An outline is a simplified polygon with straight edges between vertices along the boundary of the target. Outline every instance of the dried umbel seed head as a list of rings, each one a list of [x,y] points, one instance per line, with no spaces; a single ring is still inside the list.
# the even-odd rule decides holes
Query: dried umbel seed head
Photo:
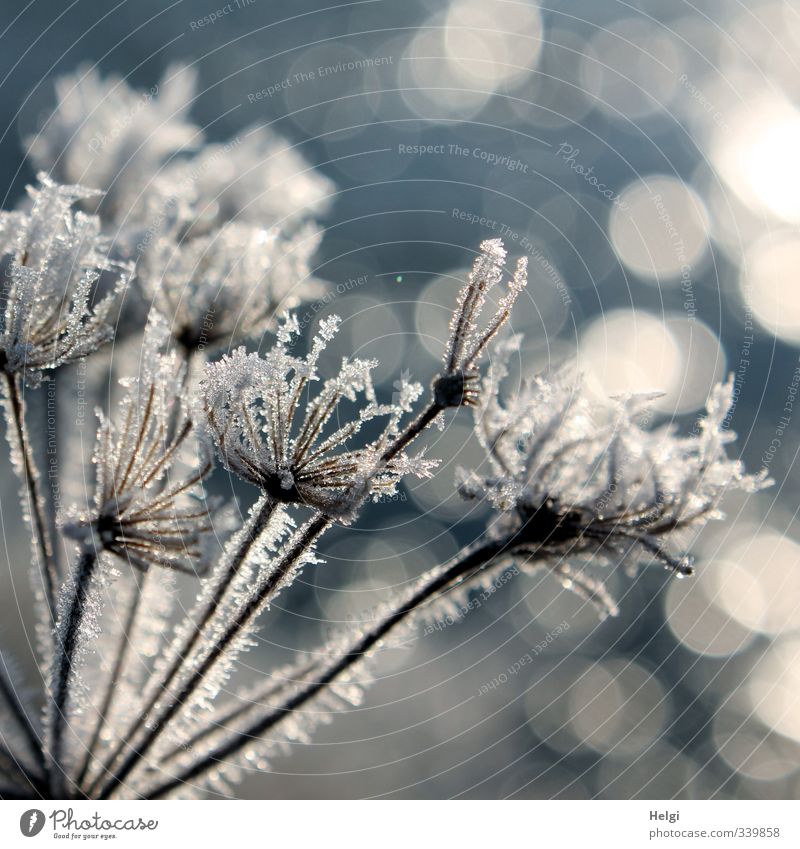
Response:
[[[490,473],[460,472],[459,490],[466,499],[487,499],[497,511],[487,533],[506,542],[507,551],[539,564],[545,559],[566,585],[594,601],[608,614],[615,610],[601,583],[588,576],[578,564],[626,564],[633,569],[643,558],[658,561],[681,577],[692,573],[691,558],[672,553],[670,544],[685,530],[698,527],[718,515],[717,506],[725,492],[736,489],[752,492],[766,485],[765,475],[746,475],[740,462],[728,458],[724,446],[736,437],[722,426],[731,401],[732,381],[714,389],[696,435],[681,438],[671,429],[648,431],[640,423],[640,413],[653,396],[636,396],[617,399],[615,408],[604,419],[595,414],[579,384],[535,378],[508,403],[501,402],[498,387],[507,370],[503,361],[512,348],[508,345],[488,373],[483,403],[476,411],[476,432],[486,449]]]
[[[128,226],[141,215],[146,190],[169,158],[202,143],[202,131],[187,118],[195,93],[196,73],[185,66],[170,65],[159,83],[148,90],[136,91],[121,78],[112,76],[103,79],[95,67],[83,67],[74,74],[61,77],[56,84],[57,106],[38,132],[26,139],[29,153],[37,167],[47,170],[57,179],[66,183],[80,182],[100,192],[83,203],[93,211],[97,205],[104,221],[117,227]]]
[[[161,235],[149,246],[137,268],[137,278],[148,303],[152,303],[167,319],[174,339],[188,352],[226,349],[277,327],[277,315],[300,302],[322,294],[323,286],[311,275],[310,260],[319,243],[319,230],[307,225],[289,237],[276,229],[268,230],[248,224],[230,223],[205,235],[189,239],[179,239],[174,232]]]
[[[446,347],[442,372],[433,382],[434,401],[442,408],[476,405],[479,394],[479,374],[476,367],[481,356],[509,318],[515,301],[527,284],[527,260],[524,256],[518,260],[515,272],[508,283],[508,291],[499,301],[494,316],[482,330],[478,324],[487,296],[502,280],[507,253],[500,238],[481,242],[480,251],[466,282],[458,297],[458,306],[451,319],[449,340]]]
[[[401,454],[384,463],[382,456],[401,419],[419,395],[421,387],[404,382],[389,406],[377,403],[371,377],[374,361],[344,360],[337,375],[322,381],[316,371],[319,357],[340,326],[338,317],[324,320],[306,358],[291,356],[286,346],[299,329],[296,319],[290,317],[280,329],[278,342],[264,358],[241,349],[206,367],[202,390],[203,415],[224,467],[255,485],[275,501],[309,506],[345,522],[365,498],[393,492],[401,475],[429,476],[433,464],[420,458],[410,459]],[[386,422],[380,433],[356,448],[349,444],[366,423],[382,417]],[[313,395],[314,384],[320,385]]]
[[[97,471],[97,479],[93,508],[86,513],[69,518],[63,524],[64,533],[89,547],[109,553],[145,571],[151,566],[160,566],[192,574],[205,572],[211,543],[213,506],[205,499],[201,484],[211,471],[211,459],[202,447],[185,474],[176,473],[192,427],[184,394],[184,366],[176,356],[158,353],[167,334],[163,319],[154,319],[145,342],[147,367],[140,378],[127,381],[128,391],[120,403],[118,425],[99,413],[100,425],[94,458]]]
[[[28,211],[0,212],[0,247],[5,296],[0,313],[0,351],[3,369],[8,373],[24,374],[29,383],[38,383],[44,371],[75,361],[91,353],[112,338],[113,332],[108,319],[118,293],[127,283],[132,272],[132,265],[113,262],[108,258],[108,243],[100,234],[100,219],[71,209],[76,202],[97,193],[81,187],[57,185],[44,174],[38,174],[39,185],[28,189],[32,202]],[[104,271],[113,275],[113,292],[92,306],[96,283]]]

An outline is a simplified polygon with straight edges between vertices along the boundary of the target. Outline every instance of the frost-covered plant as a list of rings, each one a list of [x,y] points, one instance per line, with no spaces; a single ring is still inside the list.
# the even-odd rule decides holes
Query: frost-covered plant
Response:
[[[647,398],[626,398],[596,410],[574,380],[532,377],[508,400],[500,391],[515,342],[498,340],[526,282],[525,260],[508,276],[502,242],[484,241],[454,306],[449,338],[426,400],[421,385],[402,379],[391,400],[381,398],[371,379],[376,362],[353,358],[326,363],[339,320],[324,319],[303,354],[298,321],[290,314],[274,319],[289,300],[310,297],[309,268],[316,230],[300,220],[321,208],[329,187],[311,171],[290,198],[281,197],[282,167],[302,165],[292,150],[263,131],[234,153],[232,173],[208,166],[220,148],[201,149],[193,159],[164,161],[189,141],[186,114],[162,92],[142,124],[115,125],[109,103],[132,106],[137,98],[120,80],[106,83],[89,73],[74,96],[75,81],[61,84],[61,107],[34,146],[40,165],[114,192],[112,202],[97,207],[123,247],[140,259],[139,283],[124,293],[151,314],[141,334],[139,366],[111,414],[101,414],[94,459],[94,498],[55,522],[53,497],[44,492],[20,394],[58,366],[89,357],[109,338],[107,299],[91,306],[105,273],[117,288],[127,283],[129,268],[109,260],[99,218],[71,211],[74,203],[94,200],[87,191],[42,177],[30,209],[0,216],[7,298],[0,348],[13,459],[24,483],[23,507],[30,522],[39,584],[44,586],[39,646],[43,688],[42,723],[5,654],[0,657],[0,795],[5,797],[156,798],[230,788],[245,763],[266,767],[285,742],[305,738],[325,709],[359,699],[371,655],[387,635],[450,607],[459,614],[463,596],[493,580],[511,563],[551,570],[568,586],[613,615],[617,608],[602,584],[586,570],[653,559],[681,575],[692,571],[675,535],[714,517],[720,498],[731,488],[753,491],[766,483],[727,457],[725,421],[731,385],[715,389],[697,433],[684,437],[671,428],[647,429],[641,416]],[[394,491],[404,477],[434,475],[437,464],[411,445],[430,427],[461,407],[471,408],[491,471],[460,474],[461,495],[487,501],[494,510],[483,537],[446,564],[429,565],[409,590],[389,598],[368,627],[344,629],[297,664],[271,671],[262,683],[248,681],[239,657],[251,648],[263,618],[307,564],[321,563],[321,539],[335,524],[348,533],[366,504]],[[220,521],[202,493],[215,454],[224,468],[253,489],[254,503],[237,527]],[[73,134],[104,134],[104,148],[91,158],[73,145]],[[263,356],[236,346],[267,331],[276,335]],[[172,603],[175,573],[195,596],[188,610]],[[71,563],[59,563],[50,533],[73,545]],[[488,322],[481,312],[505,279],[506,285]],[[491,349],[495,362],[481,382],[481,361]],[[141,156],[123,164],[118,158],[138,143]],[[203,378],[192,380],[191,367],[200,365]]]
[[[207,366],[201,394],[205,423],[224,467],[259,488],[271,501],[305,505],[347,523],[367,496],[392,495],[403,474],[430,475],[435,464],[420,458],[406,458],[401,452],[384,461],[383,455],[397,436],[402,416],[411,410],[423,387],[403,381],[391,405],[378,404],[370,373],[378,363],[359,359],[344,360],[336,376],[322,381],[317,370],[319,358],[340,327],[338,316],[323,320],[307,357],[292,356],[286,348],[300,328],[295,317],[289,316],[279,329],[277,343],[264,358],[241,349]],[[356,447],[346,447],[366,423],[380,417],[386,421],[378,435]],[[303,396],[318,384],[318,391],[309,401]],[[336,416],[339,420],[331,433],[328,425]],[[348,402],[356,408],[343,411]]]
[[[275,329],[279,315],[285,310],[324,294],[323,285],[312,277],[309,261],[319,245],[320,233],[310,224],[289,235],[277,228],[268,229],[244,223],[232,222],[202,236],[181,239],[173,230],[156,238],[137,265],[137,277],[145,298],[166,317],[175,340],[189,353],[224,349]]]
[[[111,261],[108,256],[108,240],[100,236],[100,219],[71,209],[77,201],[98,194],[79,186],[59,185],[41,172],[38,187],[28,189],[32,202],[28,210],[0,213],[0,251],[2,255],[5,299],[0,317],[0,368],[7,375],[23,374],[31,386],[41,380],[42,373],[87,356],[112,338],[113,332],[108,319],[117,294],[126,285],[132,266]],[[103,271],[113,272],[116,278],[114,292],[92,305],[96,285]]]
[[[103,79],[94,67],[84,67],[56,82],[57,106],[38,131],[25,139],[29,154],[36,167],[47,170],[58,182],[82,184],[100,192],[91,196],[91,207],[101,206],[100,211],[107,223],[118,226],[140,209],[147,187],[169,158],[198,146],[202,141],[202,131],[187,118],[196,86],[196,74],[185,66],[171,65],[160,82],[147,91],[136,91],[123,79],[113,76]]]
[[[643,425],[653,395],[619,396],[608,409],[594,410],[579,381],[538,377],[524,382],[517,394],[504,403],[500,387],[507,374],[507,359],[516,349],[514,342],[498,347],[498,354],[483,385],[482,400],[475,410],[475,432],[484,447],[492,474],[459,471],[458,490],[465,499],[488,501],[495,513],[486,533],[510,555],[537,568],[548,565],[564,584],[597,605],[602,615],[615,615],[618,608],[601,581],[591,576],[584,567],[624,566],[632,572],[643,559],[657,561],[680,577],[693,573],[692,558],[670,548],[689,530],[719,516],[718,505],[723,495],[734,488],[753,493],[766,484],[765,475],[745,475],[741,462],[728,458],[724,447],[736,437],[722,426],[732,402],[733,380],[714,389],[694,435],[679,437],[673,425],[649,431]]]

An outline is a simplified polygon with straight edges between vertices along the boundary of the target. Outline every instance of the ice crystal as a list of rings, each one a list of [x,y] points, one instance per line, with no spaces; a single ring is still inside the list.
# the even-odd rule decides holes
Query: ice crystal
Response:
[[[434,384],[435,399],[441,408],[475,405],[478,398],[477,386],[480,376],[475,366],[488,346],[509,318],[514,302],[527,284],[527,260],[524,256],[518,260],[515,272],[509,281],[507,293],[500,299],[494,315],[482,330],[478,325],[488,294],[502,281],[506,254],[501,238],[481,242],[480,252],[467,279],[458,296],[458,306],[451,319],[449,339],[445,350],[443,371]]]
[[[29,383],[40,381],[42,372],[79,359],[91,353],[112,337],[108,318],[118,292],[127,282],[133,267],[111,261],[107,256],[108,244],[100,235],[100,222],[96,217],[71,210],[76,201],[96,193],[83,187],[58,185],[43,174],[39,174],[39,186],[28,190],[33,202],[28,211],[0,212],[0,249],[2,253],[6,295],[0,317],[0,365],[7,373],[24,374]],[[115,277],[114,291],[92,306],[95,285],[104,271],[110,271]]]
[[[406,474],[429,475],[433,464],[420,458],[413,461],[401,454],[385,464],[381,456],[397,431],[400,420],[422,391],[420,386],[406,383],[393,404],[380,405],[376,398],[370,374],[376,363],[359,359],[344,360],[337,375],[322,381],[317,371],[318,359],[339,328],[339,318],[324,319],[306,357],[292,356],[287,347],[299,330],[296,318],[288,317],[279,330],[278,342],[264,358],[241,349],[206,367],[202,390],[202,404],[207,427],[225,468],[257,486],[274,501],[307,505],[345,522],[367,496],[393,492],[400,477]],[[347,446],[367,422],[380,417],[386,419],[382,432],[359,447]],[[319,382],[318,392],[308,401],[304,396]],[[344,401],[357,406],[346,410]],[[329,426],[335,416],[340,420]]]
[[[141,196],[167,159],[198,144],[202,139],[202,133],[188,118],[187,114],[194,96],[196,73],[185,67],[174,65],[168,68],[161,81],[148,91],[135,91],[121,78],[113,76],[103,79],[95,68],[82,68],[74,74],[59,78],[56,84],[57,106],[38,133],[26,139],[30,155],[37,167],[47,170],[55,179],[67,183],[80,183],[107,193],[101,205],[103,219],[118,225],[141,208]],[[92,199],[96,204],[100,196],[96,194]]]
[[[228,348],[277,326],[276,314],[322,292],[322,285],[312,278],[309,262],[319,243],[319,232],[309,225],[289,237],[277,229],[267,230],[249,224],[231,223],[206,235],[177,242],[173,236],[164,235],[153,242],[139,266],[137,275],[147,299],[168,319],[173,336],[188,352]]]
[[[718,516],[718,503],[728,490],[756,491],[767,483],[764,475],[745,475],[741,462],[728,457],[724,446],[736,437],[722,426],[732,398],[732,381],[714,388],[695,434],[683,437],[671,426],[646,430],[641,416],[652,396],[628,396],[616,399],[612,410],[602,415],[593,409],[581,385],[558,377],[551,382],[540,376],[526,382],[509,402],[501,400],[500,385],[507,372],[501,356],[485,380],[483,401],[476,411],[476,432],[486,450],[491,473],[459,472],[459,490],[466,499],[485,499],[497,510],[487,532],[523,561],[529,556],[535,566],[545,559],[562,582],[609,614],[616,610],[603,584],[582,570],[580,564],[625,564],[632,570],[641,559],[655,560],[680,576],[693,573],[691,557],[673,552],[670,544],[684,532]]]
[[[202,570],[206,559],[208,538],[212,528],[208,504],[202,496],[201,483],[211,470],[211,459],[203,450],[194,468],[185,476],[171,475],[192,428],[187,402],[183,396],[185,367],[176,355],[157,353],[165,335],[164,320],[154,319],[144,344],[146,363],[141,377],[127,381],[128,390],[120,405],[118,426],[99,411],[100,424],[94,458],[97,478],[93,510],[64,524],[65,533],[125,561],[145,571],[153,564],[192,574]]]

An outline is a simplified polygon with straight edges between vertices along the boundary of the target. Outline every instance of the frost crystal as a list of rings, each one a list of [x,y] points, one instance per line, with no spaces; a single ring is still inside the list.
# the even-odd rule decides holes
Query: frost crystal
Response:
[[[692,574],[691,558],[672,554],[667,544],[683,530],[699,526],[718,516],[717,505],[727,490],[736,489],[753,492],[767,484],[764,475],[745,475],[741,462],[727,458],[724,446],[736,437],[723,429],[723,421],[731,402],[732,381],[713,390],[696,435],[681,438],[672,426],[649,431],[640,424],[641,413],[652,396],[620,397],[606,423],[599,421],[580,387],[561,380],[550,382],[540,377],[524,384],[518,395],[505,405],[499,398],[499,384],[507,371],[502,362],[494,364],[485,382],[485,399],[476,411],[476,431],[487,452],[491,475],[459,472],[459,489],[464,498],[488,500],[498,513],[488,530],[491,538],[505,541],[507,552],[530,557],[534,567],[544,559],[564,584],[609,613],[616,610],[603,585],[578,568],[580,563],[628,563],[633,569],[640,558],[654,559],[679,575]]]
[[[489,344],[509,318],[514,302],[527,284],[527,260],[524,256],[518,260],[515,272],[508,284],[508,293],[499,300],[496,313],[482,331],[477,325],[488,294],[502,279],[506,254],[501,238],[481,242],[480,254],[476,259],[467,281],[458,296],[458,306],[451,319],[450,334],[444,357],[444,372],[434,382],[434,397],[439,407],[444,408],[464,405],[473,406],[478,400],[477,383],[480,377],[475,366]]]
[[[41,173],[38,188],[28,188],[33,204],[28,212],[0,212],[0,251],[3,257],[6,296],[0,314],[0,365],[7,373],[24,374],[31,384],[40,380],[42,372],[79,359],[93,352],[112,337],[112,329],[107,320],[119,290],[126,284],[132,271],[131,266],[110,261],[107,256],[107,243],[99,234],[99,219],[70,209],[75,202],[96,193],[78,186],[60,186]],[[91,303],[95,286],[103,271],[111,271],[116,279],[115,290],[92,307]]]
[[[192,574],[204,568],[208,537],[212,530],[208,505],[202,496],[200,485],[211,469],[211,458],[201,456],[193,471],[174,480],[170,477],[192,428],[183,394],[184,367],[176,356],[157,353],[166,335],[163,320],[155,320],[151,326],[144,343],[147,365],[141,378],[128,382],[128,391],[120,405],[121,426],[116,426],[99,412],[100,425],[95,456],[97,479],[93,511],[65,523],[64,530],[71,537],[86,541],[89,534],[95,547],[114,555],[145,571],[153,564]]]
[[[202,390],[202,405],[209,433],[226,468],[255,485],[275,501],[305,504],[341,520],[348,520],[357,506],[369,496],[393,491],[398,479],[405,474],[429,475],[432,463],[399,455],[386,464],[380,458],[403,417],[422,390],[416,384],[406,384],[392,405],[378,405],[371,378],[374,361],[344,360],[336,377],[322,381],[317,394],[308,401],[304,396],[320,379],[316,367],[321,354],[338,329],[340,320],[336,317],[324,320],[307,356],[301,359],[289,353],[287,346],[299,329],[295,318],[289,317],[279,330],[277,343],[264,358],[241,349],[206,367]],[[369,420],[385,416],[387,421],[380,435],[358,448],[347,448],[347,444]],[[345,401],[357,406],[342,410]],[[336,415],[339,419],[335,426],[328,426]]]
[[[309,262],[319,243],[319,232],[308,225],[289,238],[277,230],[266,230],[246,224],[231,223],[209,234],[180,242],[169,236],[160,237],[149,249],[139,267],[137,277],[144,290],[147,301],[154,304],[169,322],[173,336],[188,351],[225,348],[274,328],[276,314],[322,292],[322,286],[311,277]]]

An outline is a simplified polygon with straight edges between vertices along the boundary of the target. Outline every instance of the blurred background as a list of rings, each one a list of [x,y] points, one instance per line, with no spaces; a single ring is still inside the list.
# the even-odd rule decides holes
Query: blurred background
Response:
[[[530,285],[513,321],[533,372],[577,359],[590,392],[599,398],[623,391],[661,389],[656,420],[689,431],[714,383],[733,373],[736,387],[731,427],[740,437],[732,447],[752,472],[766,466],[776,485],[756,496],[728,500],[725,520],[709,527],[693,545],[700,561],[696,579],[677,582],[658,570],[611,583],[620,603],[620,617],[599,624],[595,612],[545,575],[512,580],[464,621],[385,647],[367,698],[261,772],[253,770],[240,790],[247,797],[796,798],[800,795],[800,467],[800,286],[800,168],[800,5],[787,2],[556,0],[548,4],[507,0],[365,0],[349,3],[255,0],[116,3],[5,0],[0,35],[0,167],[5,209],[15,205],[33,176],[22,142],[54,107],[53,79],[87,64],[147,91],[176,60],[196,68],[200,85],[190,113],[211,141],[228,139],[248,127],[264,124],[283,136],[336,186],[315,268],[331,293],[308,314],[309,327],[331,311],[345,319],[330,362],[347,352],[380,359],[380,390],[388,395],[403,372],[427,384],[436,366],[456,292],[482,238],[503,237],[511,257],[529,256]],[[434,481],[408,484],[393,503],[371,505],[355,529],[331,532],[321,548],[327,564],[306,571],[245,662],[260,671],[324,640],[334,626],[368,620],[382,598],[482,534],[484,513],[460,502],[452,486],[455,468],[480,462],[466,413],[429,436],[430,454],[444,460]],[[0,572],[0,635],[24,660],[30,652],[19,623],[30,629],[27,542],[16,504],[14,478],[3,456]],[[509,671],[542,640],[548,646],[515,674]],[[245,507],[254,493],[236,489]]]

